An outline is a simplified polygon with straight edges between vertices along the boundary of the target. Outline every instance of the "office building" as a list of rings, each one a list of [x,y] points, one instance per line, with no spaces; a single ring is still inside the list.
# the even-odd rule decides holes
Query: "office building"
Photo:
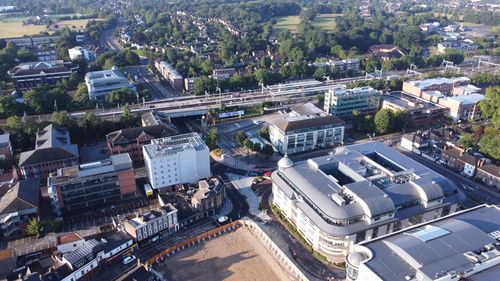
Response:
[[[3,134],[1,135],[0,136],[0,162],[4,161],[5,162],[9,162],[13,160],[13,151],[12,146],[10,140],[10,134]]]
[[[368,142],[339,148],[329,155],[294,163],[286,156],[278,162],[278,170],[272,173],[273,202],[304,238],[314,249],[332,261],[342,262],[353,245],[427,221],[455,212],[465,198],[454,182],[383,144],[378,142]]]
[[[219,213],[225,201],[225,185],[221,178],[217,177],[212,177],[214,178],[205,179],[198,181],[198,189],[194,193],[191,199],[191,203],[193,206],[193,208],[200,212],[207,217],[213,216]]]
[[[495,281],[499,279],[500,273],[500,208],[496,206],[481,205],[421,224],[354,246],[352,252],[347,259],[347,281],[399,281],[403,280],[412,281],[445,281],[458,280],[481,281]]]
[[[437,91],[446,96],[452,95],[454,88],[462,86],[469,85],[471,81],[468,77],[455,77],[453,78],[435,78],[420,80],[409,81],[403,82],[403,86],[402,88],[403,92],[409,93],[409,94],[432,101],[434,101],[429,98],[424,96],[424,92],[430,92]]]
[[[332,68],[336,67],[337,68],[343,73],[347,72],[349,70],[354,71],[356,72],[360,70],[360,60],[358,59],[344,59],[346,60],[334,61],[330,60],[326,62],[316,62],[312,64],[313,66],[317,67],[321,67],[326,66],[324,67]]]
[[[130,219],[124,222],[124,228],[126,232],[138,242],[146,241],[158,237],[159,234],[169,234],[179,230],[179,225],[177,217],[177,209],[172,204],[168,203],[159,208],[138,216],[136,218]]]
[[[85,76],[85,82],[87,86],[89,97],[90,100],[103,101],[108,94],[113,91],[125,88],[135,92],[136,90],[135,86],[114,66],[111,70],[107,70],[88,72]]]
[[[293,153],[310,150],[323,147],[330,147],[343,143],[345,125],[344,122],[335,116],[325,114],[323,111],[311,104],[307,104],[302,106],[292,108],[291,116],[274,120],[269,127],[270,141],[276,150],[283,154],[288,153]]]
[[[197,133],[189,133],[151,140],[151,144],[143,146],[144,160],[149,181],[153,189],[166,188],[185,183],[195,184],[201,179],[211,177],[209,150],[207,146]]]
[[[55,125],[50,124],[36,134],[35,150],[20,153],[19,166],[21,174],[24,178],[38,178],[41,185],[45,187],[49,173],[54,173],[60,168],[73,166],[78,164],[79,155],[77,145],[71,144],[69,132],[66,128],[59,127]]]
[[[132,165],[132,161],[127,153],[122,154],[113,155],[108,159],[100,161],[59,169],[57,173],[52,175],[48,178],[49,194],[54,211],[57,216],[63,216],[91,211],[95,212],[100,209],[105,209],[129,203],[134,199],[137,191],[135,179],[135,174]]]
[[[0,195],[0,223],[1,237],[7,237],[25,234],[25,231],[30,219],[39,216],[40,191],[37,179],[26,179],[18,182],[12,186],[2,188]]]
[[[8,73],[14,84],[17,89],[22,91],[35,88],[42,85],[48,85],[53,88],[59,82],[64,79],[69,79],[70,75],[79,70],[79,65],[71,62],[65,62],[61,60],[55,60],[57,61],[31,62],[22,63],[9,70]]]
[[[75,47],[68,49],[69,56],[71,60],[79,59],[83,59],[88,62],[92,62],[96,60],[98,55],[94,52],[83,47],[79,46],[75,46]]]
[[[408,112],[411,118],[411,125],[415,127],[420,127],[438,122],[448,111],[446,107],[403,92],[393,92],[389,94],[381,96],[381,108],[385,108],[393,110],[393,111],[400,110]]]
[[[170,136],[177,133],[177,130],[163,124],[155,125],[140,127],[124,129],[110,133],[106,136],[108,148],[109,148],[111,155],[115,155],[124,153],[128,153],[133,161],[134,165],[139,165],[144,163],[144,161],[142,149],[143,145],[149,144],[152,139]]]
[[[354,110],[358,111],[362,114],[366,114],[375,113],[379,108],[381,93],[370,87],[361,87],[363,88],[345,89],[330,89],[325,95],[324,110],[328,113],[340,117],[351,117]]]
[[[155,66],[162,76],[170,85],[173,89],[177,91],[181,91],[183,88],[184,80],[182,75],[178,73],[176,69],[170,64],[165,61],[159,60],[155,60]]]

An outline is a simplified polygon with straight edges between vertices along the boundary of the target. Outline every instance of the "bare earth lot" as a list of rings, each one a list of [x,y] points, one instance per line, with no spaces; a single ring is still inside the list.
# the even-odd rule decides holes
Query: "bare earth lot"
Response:
[[[176,281],[193,280],[197,281],[218,280],[255,280],[261,281],[290,280],[287,274],[275,260],[273,256],[253,234],[246,227],[241,227],[234,231],[203,243],[199,245],[190,247],[165,259],[165,260],[154,268],[159,271],[170,281]]]

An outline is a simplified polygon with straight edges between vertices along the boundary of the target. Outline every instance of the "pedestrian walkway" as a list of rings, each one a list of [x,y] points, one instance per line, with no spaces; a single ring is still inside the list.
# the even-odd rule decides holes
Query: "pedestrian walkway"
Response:
[[[246,197],[246,201],[249,206],[249,211],[251,215],[256,216],[260,216],[261,211],[259,210],[259,206],[262,196],[258,196],[252,191],[251,187],[254,177],[243,176],[229,173],[227,173],[228,178],[231,180],[238,192]]]

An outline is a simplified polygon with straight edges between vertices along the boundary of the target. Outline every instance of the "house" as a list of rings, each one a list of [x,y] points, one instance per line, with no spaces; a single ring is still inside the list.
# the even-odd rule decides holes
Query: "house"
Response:
[[[394,45],[386,44],[382,44],[380,45],[373,45],[368,49],[367,53],[375,58],[383,60],[388,60],[394,58],[400,58],[406,54],[398,47]]]
[[[135,241],[144,243],[145,241],[154,240],[162,234],[169,234],[178,231],[180,226],[179,225],[177,217],[177,209],[172,204],[168,203],[156,209],[137,216],[124,222],[124,229]]]
[[[191,203],[195,209],[199,212],[203,213],[203,215],[208,217],[213,216],[219,213],[225,201],[225,185],[221,178],[217,177],[213,177],[206,179],[200,180],[198,183],[198,188],[191,198]]]
[[[71,60],[79,59],[83,59],[88,62],[92,62],[96,60],[97,58],[97,53],[80,46],[75,46],[75,47],[68,49],[69,56]]]
[[[500,191],[500,167],[492,164],[488,164],[477,168],[476,177],[476,178],[480,179],[482,182],[494,188],[498,191]]]
[[[415,133],[410,133],[402,136],[400,146],[405,149],[409,151],[413,151],[414,149],[418,149],[426,147],[430,146],[429,145],[429,139],[421,134]]]
[[[470,177],[474,177],[478,168],[483,166],[488,163],[487,159],[475,156],[467,152],[462,149],[456,147],[454,148],[448,149],[442,152],[441,156],[441,160],[443,160],[447,166],[460,172]]]
[[[17,266],[17,258],[16,253],[14,249],[3,249],[1,250],[0,251],[0,276],[5,276],[12,272]]]
[[[37,179],[27,179],[18,182],[11,187],[4,193],[0,199],[0,221],[1,233],[3,237],[15,236],[24,234],[30,218],[38,217],[39,213],[40,191]]]
[[[156,125],[134,128],[124,129],[110,133],[106,136],[107,144],[112,156],[115,155],[125,153],[129,153],[130,156],[134,164],[142,164],[144,160],[142,150],[143,145],[149,144],[152,139],[154,139],[169,136],[177,133],[177,131],[162,124]]]

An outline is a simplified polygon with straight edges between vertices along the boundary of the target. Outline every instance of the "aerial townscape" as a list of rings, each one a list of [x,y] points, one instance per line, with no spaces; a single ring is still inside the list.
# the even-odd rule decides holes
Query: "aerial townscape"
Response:
[[[15,281],[277,281],[378,281],[500,281],[500,2],[496,0],[23,0],[0,0],[0,280]]]

